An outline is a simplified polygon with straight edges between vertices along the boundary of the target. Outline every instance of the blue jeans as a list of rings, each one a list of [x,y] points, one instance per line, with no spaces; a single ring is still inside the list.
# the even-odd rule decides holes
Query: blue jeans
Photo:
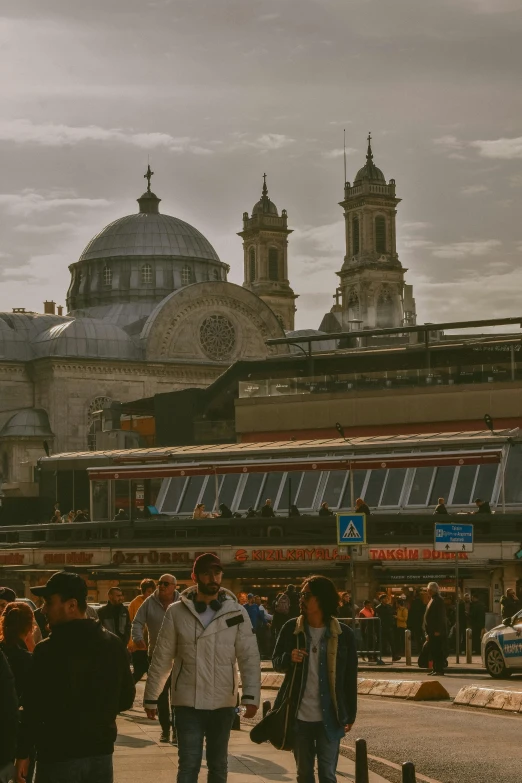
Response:
[[[235,711],[233,707],[229,707],[212,710],[200,710],[190,707],[176,706],[176,720],[178,747],[178,766],[177,783],[197,783],[202,761],[204,740],[206,740],[206,756],[208,772],[207,783],[226,783],[228,770],[228,744]]]
[[[340,739],[329,740],[327,736],[322,722],[307,722],[296,720],[294,751],[297,769],[297,783],[315,783],[314,770],[315,760],[317,756],[319,783],[337,783],[336,770],[339,753]]]
[[[113,754],[54,762],[37,762],[36,778],[35,783],[113,783]]]

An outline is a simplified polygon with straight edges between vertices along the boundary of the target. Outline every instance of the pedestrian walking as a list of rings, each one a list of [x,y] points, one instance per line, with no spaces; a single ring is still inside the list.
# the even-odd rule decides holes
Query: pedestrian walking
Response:
[[[116,717],[119,712],[129,709],[133,703],[135,691],[125,649],[120,641],[97,622],[86,618],[87,585],[79,575],[60,571],[49,579],[46,585],[32,588],[31,592],[46,599],[44,608],[51,631],[50,636],[35,646],[23,699],[23,714],[16,761],[17,781],[21,782],[26,778],[31,747],[35,747],[38,761],[36,783],[69,783],[73,781],[88,781],[94,783],[113,783],[112,754],[117,733]]]
[[[365,661],[367,656],[369,660],[375,660],[374,652],[379,648],[377,647],[379,638],[377,624],[374,611],[371,600],[364,600],[363,606],[358,615],[360,621],[360,627],[362,639],[362,657]]]
[[[480,601],[477,595],[472,595],[471,599],[470,616],[470,621],[472,632],[472,653],[478,655],[481,653],[481,641],[484,630],[485,632],[486,610],[485,605]]]
[[[255,602],[259,607],[263,625],[260,633],[258,633],[258,645],[262,659],[269,659],[271,656],[270,640],[271,634],[271,624],[274,616],[269,613],[264,605],[260,596],[256,595],[254,598]]]
[[[459,622],[460,644],[460,652],[466,652],[466,632],[468,628],[471,628],[471,595],[467,592],[464,596],[464,600],[459,603]]]
[[[107,604],[98,610],[98,618],[101,624],[109,631],[114,634],[121,640],[126,648],[129,644],[131,633],[131,622],[128,610],[123,604],[124,597],[122,590],[118,587],[111,587],[108,592],[108,596]]]
[[[444,676],[444,670],[446,662],[447,626],[445,605],[440,593],[438,584],[434,582],[430,582],[427,589],[430,600],[427,606],[424,619],[424,627],[428,641],[429,659],[433,661],[433,669],[430,674],[438,676]]]
[[[291,718],[294,722],[293,750],[296,763],[298,783],[313,783],[316,757],[320,783],[336,783],[336,771],[341,738],[352,729],[357,710],[357,654],[354,633],[348,626],[339,622],[336,616],[339,608],[339,597],[333,582],[322,576],[313,576],[304,582],[300,596],[300,616],[287,622],[281,631],[273,656],[274,669],[286,675],[275,702],[274,709],[285,699],[293,684],[294,704]]]
[[[260,658],[247,611],[228,590],[221,588],[223,570],[220,560],[213,554],[208,553],[199,556],[194,563],[192,576],[195,586],[184,591],[180,601],[168,607],[157,641],[145,688],[144,707],[150,720],[156,717],[159,697],[168,682],[172,688],[172,700],[176,710],[178,735],[178,766],[177,783],[197,783],[205,742],[209,783],[226,783],[228,767],[228,745],[238,694],[238,665],[242,684],[241,703],[246,706],[245,717],[254,718],[260,701]]]
[[[412,651],[418,655],[420,654],[424,640],[423,624],[426,606],[421,597],[419,590],[417,590],[408,610],[408,615],[407,626],[411,632],[412,646]]]
[[[138,649],[135,642],[131,638],[128,644],[128,649],[131,655],[134,681],[136,684],[147,673],[149,666],[149,661],[146,649]],[[128,609],[131,625],[134,620],[139,609],[145,600],[154,592],[156,585],[153,579],[143,579],[140,584],[140,594],[133,599],[130,603]],[[147,631],[145,627],[144,634],[144,640],[146,643]]]
[[[502,596],[500,601],[501,609],[501,614],[502,620],[513,617],[522,607],[522,603],[518,598],[514,588],[508,588],[506,594]]]
[[[179,601],[180,595],[176,588],[177,582],[176,578],[170,574],[165,574],[159,578],[157,589],[143,602],[136,615],[132,624],[131,634],[137,650],[148,650],[149,667],[153,655],[157,639],[167,610],[172,603]],[[162,730],[160,738],[160,742],[166,743],[170,742],[172,725],[172,742],[176,743],[176,730],[170,706],[170,686],[166,682],[163,691],[158,698],[158,717]],[[148,635],[148,646],[145,640],[145,628]]]
[[[407,628],[408,613],[408,609],[405,604],[406,597],[402,595],[397,598],[395,610],[396,628],[396,648],[401,657],[405,655],[405,632]]]
[[[14,679],[9,665],[4,653],[0,650],[0,779],[0,783],[10,783],[14,780],[15,770],[14,763],[16,754],[19,708]]]
[[[397,655],[395,640],[396,630],[396,622],[393,608],[388,594],[384,593],[379,596],[380,603],[375,607],[375,615],[380,619],[381,627],[381,656],[388,653],[391,654],[392,662],[399,661],[401,656]]]

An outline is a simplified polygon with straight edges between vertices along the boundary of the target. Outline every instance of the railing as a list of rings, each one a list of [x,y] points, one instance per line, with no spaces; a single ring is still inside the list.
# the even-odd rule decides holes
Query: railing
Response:
[[[178,545],[205,544],[223,545],[290,546],[300,544],[324,546],[326,541],[336,545],[336,522],[334,517],[302,516],[298,517],[209,519],[196,520],[177,517],[166,517],[113,522],[101,521],[64,524],[14,525],[0,527],[0,547],[41,546],[52,543],[53,547],[67,547],[74,543],[109,543],[158,544],[176,541]],[[376,547],[433,546],[434,526],[434,515],[380,515],[367,518],[367,543]],[[519,542],[522,538],[522,513],[483,517],[473,516],[475,543]],[[462,522],[462,516],[449,516],[445,520],[455,519]]]
[[[444,386],[520,382],[522,378],[522,362],[482,365],[438,368],[431,371],[424,369],[341,374],[335,375],[260,380],[239,382],[239,398],[323,394],[384,390],[394,390],[404,388],[428,388],[436,386]]]

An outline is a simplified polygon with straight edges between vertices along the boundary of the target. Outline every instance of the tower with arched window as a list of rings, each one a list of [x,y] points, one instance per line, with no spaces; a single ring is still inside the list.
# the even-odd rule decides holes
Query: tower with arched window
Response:
[[[345,182],[344,200],[340,204],[344,209],[346,252],[342,268],[339,273],[342,307],[336,309],[337,318],[341,314],[343,329],[354,328],[377,328],[396,327],[416,322],[411,291],[407,292],[408,303],[405,308],[405,295],[404,270],[398,257],[396,245],[396,210],[400,200],[396,195],[394,178],[387,182],[382,171],[374,163],[370,134],[365,164],[357,173],[353,184]]]
[[[287,212],[283,209],[280,217],[277,207],[269,197],[266,182],[265,174],[261,198],[254,206],[251,215],[246,211],[243,215],[243,230],[237,234],[243,239],[244,255],[244,287],[255,293],[268,304],[281,321],[287,331],[294,329],[295,305],[296,296],[289,284],[287,259],[288,235],[293,232],[287,226]]]

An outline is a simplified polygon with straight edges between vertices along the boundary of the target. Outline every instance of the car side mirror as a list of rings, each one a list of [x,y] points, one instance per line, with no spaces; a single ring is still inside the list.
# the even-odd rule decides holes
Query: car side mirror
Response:
[[[511,618],[507,618],[503,620],[503,625],[507,627],[511,627],[512,625],[512,620]]]

